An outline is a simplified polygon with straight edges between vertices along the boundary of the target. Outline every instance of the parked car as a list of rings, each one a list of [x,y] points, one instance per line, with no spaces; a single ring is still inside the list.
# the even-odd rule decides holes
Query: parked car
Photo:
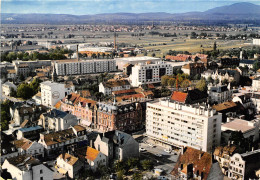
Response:
[[[162,157],[162,154],[154,154],[158,157]]]
[[[156,146],[152,144],[148,144],[149,146],[155,148],[153,147],[157,147]]]
[[[143,152],[147,150],[141,147],[141,148],[138,149],[140,150],[138,151]]]
[[[170,153],[171,153],[171,150],[167,149],[164,149],[165,152]]]

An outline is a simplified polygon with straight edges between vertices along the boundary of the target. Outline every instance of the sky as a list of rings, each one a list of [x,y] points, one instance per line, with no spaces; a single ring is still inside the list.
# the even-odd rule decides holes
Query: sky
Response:
[[[221,6],[228,5],[239,2],[245,2],[244,0],[225,0],[227,1],[219,0],[1,0],[1,13],[36,13],[59,14],[64,14],[85,15],[90,14],[113,13],[124,12],[135,13],[158,12],[174,13],[178,13],[198,11],[205,11],[212,8]],[[260,5],[260,0],[251,0],[246,2],[250,2],[255,4]]]

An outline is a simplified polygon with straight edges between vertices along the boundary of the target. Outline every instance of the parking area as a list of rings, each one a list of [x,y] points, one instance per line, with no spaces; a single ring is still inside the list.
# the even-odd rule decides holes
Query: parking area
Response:
[[[139,148],[142,149],[143,149],[141,153],[140,151],[140,157],[143,158],[152,160],[155,166],[154,165],[154,169],[162,169],[164,173],[161,175],[168,177],[170,180],[171,178],[170,173],[174,167],[178,159],[178,152],[173,151],[171,152],[167,152],[165,151],[165,147],[157,146],[158,145],[151,146],[153,145],[150,140],[146,137],[142,136],[135,136],[136,139],[139,143]]]

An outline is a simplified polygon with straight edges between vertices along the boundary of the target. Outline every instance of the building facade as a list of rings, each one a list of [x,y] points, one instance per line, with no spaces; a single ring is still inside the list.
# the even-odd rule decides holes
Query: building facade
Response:
[[[161,82],[161,77],[165,75],[172,75],[173,71],[173,69],[171,65],[161,61],[160,61],[153,64],[149,62],[145,63],[141,63],[137,64],[133,67],[132,68],[132,73],[129,78],[132,86],[137,87],[143,84],[157,83]]]
[[[75,91],[75,87],[73,86],[71,86],[69,87],[64,84],[60,83],[58,83],[50,81],[44,81],[46,82],[42,82],[40,88],[41,86],[41,101],[42,105],[49,107],[54,107],[59,100],[63,99],[66,95],[70,94],[70,93]]]
[[[214,110],[201,105],[187,105],[174,102],[170,102],[169,100],[160,99],[159,101],[149,102],[147,103],[146,122],[146,131],[147,135],[157,143],[164,145],[170,148],[173,146],[179,148],[183,146],[188,146],[192,147],[196,149],[201,149],[206,152],[211,152],[214,148],[220,144],[221,134],[221,115]]]
[[[225,85],[221,86],[215,86],[209,87],[208,94],[209,94],[208,97],[209,103],[213,104],[214,103],[218,104],[221,103],[228,101],[230,101],[232,98],[233,91]]]
[[[91,74],[97,73],[112,72],[117,71],[116,65],[116,61],[112,59],[100,60],[96,60],[77,61],[71,62],[59,62],[54,64],[55,68],[57,72],[57,75],[72,75]]]
[[[115,81],[101,82],[99,85],[99,92],[101,92],[105,95],[111,95],[113,91],[126,90],[130,89],[130,83],[126,80],[113,80]]]

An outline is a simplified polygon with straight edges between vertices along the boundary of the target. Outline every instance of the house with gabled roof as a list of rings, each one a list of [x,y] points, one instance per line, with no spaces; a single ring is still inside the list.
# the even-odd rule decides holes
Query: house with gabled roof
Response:
[[[50,155],[51,154],[56,154],[61,152],[65,152],[74,148],[77,147],[77,146],[79,142],[83,142],[87,140],[87,133],[86,129],[82,126],[78,125],[75,126],[65,130],[49,133],[42,133],[40,134],[40,138],[38,142],[44,146],[46,154]]]
[[[73,179],[74,177],[75,179],[78,175],[79,170],[80,171],[83,166],[83,165],[82,161],[78,160],[80,159],[72,155],[67,153],[63,153],[58,156],[56,160],[57,169],[59,173],[64,174],[68,173],[68,176]]]
[[[130,83],[126,80],[111,80],[107,82],[101,82],[99,85],[99,92],[101,92],[105,95],[111,95],[113,91],[126,90],[130,89]]]
[[[94,171],[96,171],[99,166],[102,165],[107,165],[107,157],[101,152],[96,149],[95,149],[91,147],[87,146],[88,147],[84,147],[77,149],[76,150],[76,156],[84,162],[88,164],[90,168]]]

